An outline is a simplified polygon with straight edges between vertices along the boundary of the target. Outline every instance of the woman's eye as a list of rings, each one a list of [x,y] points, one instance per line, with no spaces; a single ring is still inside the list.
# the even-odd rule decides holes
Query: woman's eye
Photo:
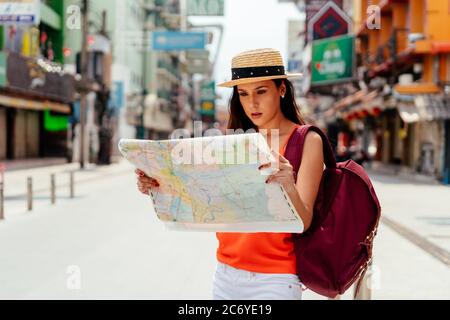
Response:
[[[243,96],[247,96],[247,94],[245,93],[241,93],[238,95]]]
[[[264,90],[256,92],[261,95],[267,92]]]

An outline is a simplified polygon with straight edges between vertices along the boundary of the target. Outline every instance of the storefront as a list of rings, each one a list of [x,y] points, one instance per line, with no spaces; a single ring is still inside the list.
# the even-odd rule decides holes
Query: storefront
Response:
[[[30,110],[16,109],[7,110],[9,120],[7,124],[8,138],[8,151],[7,156],[11,159],[33,158],[39,156],[39,147],[40,125],[39,112]]]
[[[445,146],[443,164],[444,169],[443,170],[443,183],[448,184],[450,184],[450,120],[446,120],[444,123],[445,132],[445,136],[444,140],[445,142]]]
[[[353,158],[357,160],[368,159],[382,161],[383,150],[385,146],[390,145],[383,140],[383,134],[384,114],[382,113],[385,107],[384,98],[376,91],[369,92],[360,91],[338,102],[334,108],[334,112],[337,119],[334,123],[329,123],[328,127],[333,129],[333,133],[337,138],[336,151],[337,156],[343,160],[349,158]]]
[[[6,159],[7,155],[7,113],[5,108],[0,107],[0,160],[5,159]]]
[[[382,151],[382,161],[387,164],[405,165],[404,155],[403,148],[405,144],[405,137],[403,129],[404,127],[404,123],[400,117],[397,108],[388,108],[383,112],[382,117],[383,146]]]
[[[43,102],[10,96],[4,94],[0,94],[0,121],[2,133],[2,139],[4,142],[0,151],[0,159],[16,159],[44,157],[64,156],[66,151],[66,127],[60,127],[60,130],[53,130],[48,125],[57,114],[66,119],[71,110],[70,106],[63,104],[48,102]],[[59,145],[61,149],[53,148],[56,144],[62,143],[61,131],[64,135],[64,146]],[[46,118],[46,114],[51,116]]]
[[[22,56],[19,54],[2,52],[5,62],[5,81],[0,84],[0,159],[18,159],[44,157],[65,157],[67,152],[67,128],[68,116],[72,111],[70,105],[74,96],[75,88],[73,76],[64,73],[60,65]],[[56,121],[59,125],[55,126]]]
[[[449,140],[447,139],[446,124],[450,118],[450,106],[445,103],[441,95],[414,95],[407,101],[399,102],[399,114],[405,124],[406,128],[405,134],[411,139],[409,152],[412,156],[412,160],[410,166],[416,171],[423,174],[434,176],[440,180],[445,177],[447,171],[448,165],[446,161]]]

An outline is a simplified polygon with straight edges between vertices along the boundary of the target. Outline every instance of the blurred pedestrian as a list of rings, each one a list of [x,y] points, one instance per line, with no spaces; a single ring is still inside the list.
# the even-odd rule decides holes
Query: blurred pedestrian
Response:
[[[301,75],[287,75],[284,70],[284,65],[280,52],[273,49],[259,49],[240,53],[232,59],[232,80],[218,85],[234,89],[230,103],[230,118],[227,129],[244,129],[267,130],[267,141],[270,147],[272,139],[271,133],[278,134],[280,149],[274,151],[277,159],[276,163],[264,164],[259,169],[264,169],[274,166],[278,169],[267,178],[267,183],[279,183],[284,187],[304,224],[304,232],[308,229],[312,221],[313,209],[324,168],[324,160],[322,140],[319,134],[312,132],[308,133],[305,140],[303,156],[298,174],[297,182],[294,180],[293,167],[284,156],[286,146],[295,129],[305,124],[295,101],[294,89],[288,78]],[[302,295],[302,283],[296,273],[296,259],[292,235],[288,233],[216,233],[219,244],[217,255],[218,262],[213,285],[213,298],[221,300],[269,299],[300,300]],[[137,170],[139,190],[146,195],[150,189],[158,188],[162,182],[146,176],[141,170]]]

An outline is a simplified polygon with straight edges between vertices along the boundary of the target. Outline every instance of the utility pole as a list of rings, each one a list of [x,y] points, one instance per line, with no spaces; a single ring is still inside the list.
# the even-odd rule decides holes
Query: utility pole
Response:
[[[104,10],[102,12],[102,19],[101,30],[101,34],[105,36],[107,35],[106,27],[107,19],[107,12],[108,11]]]
[[[112,58],[113,49],[112,51],[112,44],[107,31],[107,11],[103,9],[102,14],[101,29],[99,30],[99,34],[106,38],[111,43],[110,52],[104,52],[103,59],[103,77],[101,81],[101,89],[97,93],[97,112],[99,116],[98,122],[100,126],[99,135],[100,146],[99,150],[97,163],[104,165],[110,164],[111,160],[111,145],[112,141],[111,116],[110,110],[108,110],[108,101],[110,94],[110,81],[111,73],[109,59],[109,54]]]
[[[88,44],[87,40],[88,36],[88,20],[89,4],[89,0],[83,0],[82,16],[82,45],[80,61],[81,71],[81,76],[83,87],[81,91],[80,114],[80,168],[84,170],[85,164],[85,157],[84,153],[85,145],[85,130],[86,120],[87,98],[87,91],[85,87],[87,83],[88,73]]]

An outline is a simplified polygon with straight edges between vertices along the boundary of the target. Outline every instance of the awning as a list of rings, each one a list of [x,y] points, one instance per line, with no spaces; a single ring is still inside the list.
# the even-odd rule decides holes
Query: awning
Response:
[[[71,109],[69,105],[65,104],[47,101],[38,101],[20,98],[3,95],[0,94],[0,105],[22,109],[41,111],[48,110],[66,114],[71,114]]]
[[[422,119],[431,120],[441,120],[450,119],[450,103],[449,99],[447,99],[442,95],[417,95],[414,101],[420,115]]]
[[[407,101],[405,98],[403,101],[401,100],[397,103],[397,107],[399,114],[403,121],[408,123],[412,123],[420,121],[424,121],[441,120],[450,119],[450,101],[442,95],[415,95],[412,100]]]
[[[419,113],[414,103],[403,102],[399,102],[398,106],[397,106],[399,114],[402,120],[406,123],[413,123],[417,122],[421,120],[420,117]]]
[[[404,85],[398,84],[394,86],[394,90],[399,94],[403,95],[424,94],[436,94],[440,92],[441,91],[438,85],[437,85],[433,83],[411,83],[413,84]]]
[[[436,41],[424,39],[416,41],[415,46],[415,52],[419,54],[424,54],[429,53],[433,54],[448,53],[450,52],[450,41]]]
[[[446,53],[450,53],[450,41],[433,41],[432,46],[432,53],[435,54]]]
[[[367,92],[363,90],[360,90],[355,93],[344,98],[338,101],[337,102],[333,107],[323,113],[326,118],[334,116],[336,112],[338,112],[346,108],[347,107],[359,102],[367,93]]]
[[[334,108],[335,110],[336,111],[358,102],[366,95],[366,92],[364,90],[360,90],[355,93],[344,98],[337,102],[337,103]]]
[[[343,117],[349,120],[356,118],[363,118],[369,116],[379,116],[384,109],[384,98],[377,91],[373,91],[360,98],[360,103],[353,105],[346,109],[343,113]]]
[[[367,111],[369,114],[378,116],[385,108],[385,104],[384,99],[382,95],[380,95],[378,91],[373,91],[367,95],[362,99],[362,103],[361,104],[363,109]]]

